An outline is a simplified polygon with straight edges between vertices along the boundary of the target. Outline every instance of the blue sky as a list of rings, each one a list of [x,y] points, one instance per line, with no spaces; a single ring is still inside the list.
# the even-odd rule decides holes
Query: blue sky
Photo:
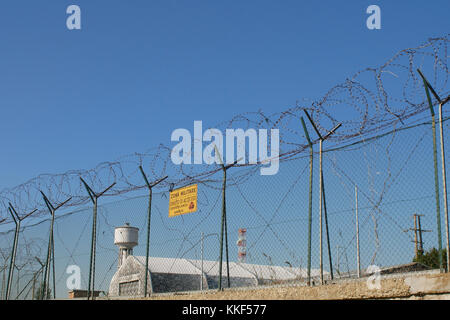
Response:
[[[194,120],[202,120],[206,128],[242,112],[262,110],[269,114],[287,109],[303,98],[318,99],[330,88],[363,68],[380,65],[401,49],[418,46],[429,38],[448,34],[448,1],[433,1],[432,5],[417,1],[323,1],[317,2],[287,1],[162,1],[70,1],[54,0],[28,1],[2,1],[0,8],[0,80],[1,126],[0,189],[13,187],[43,173],[61,173],[73,169],[89,169],[104,161],[114,160],[121,156],[155,147],[161,143],[169,144],[172,131],[177,128],[192,129]],[[155,202],[163,214],[154,218],[155,254],[176,255],[177,243],[169,250],[157,244],[168,238],[177,238],[177,233],[165,233],[164,226],[188,230],[204,216],[183,217],[178,220],[163,220],[168,200],[159,196]],[[77,247],[82,236],[81,251],[86,258],[90,230],[89,209],[83,218],[58,222],[69,244]],[[434,228],[432,197],[425,202],[406,206],[393,204],[397,223],[409,227],[411,211],[420,207],[430,215],[423,221],[427,228]],[[111,227],[123,223],[121,216],[111,214],[110,226],[101,219],[102,245],[108,247],[108,258],[98,264],[103,273],[116,258],[116,251],[111,241]],[[335,176],[329,179],[330,189],[338,189],[340,194],[328,197],[330,212],[349,209],[351,218],[352,194],[347,199],[340,180]],[[246,225],[255,229],[262,221],[240,217],[242,208],[251,211],[245,204],[236,200],[230,207],[230,230]],[[280,210],[280,220],[296,218],[298,206],[305,206],[305,184],[297,185],[301,200],[291,196]],[[409,175],[390,195],[389,201],[425,196],[425,187],[412,189]],[[279,203],[287,188],[277,190],[274,202],[263,196],[267,191],[267,180],[254,188],[263,194],[254,200],[260,210],[271,212]],[[82,12],[82,30],[70,31],[66,28],[66,8],[71,4],[80,5]],[[368,30],[366,8],[372,4],[381,6],[382,30]],[[282,225],[273,228],[295,249],[298,238],[291,238],[305,223]],[[145,198],[131,203],[112,205],[110,212],[145,212]],[[288,164],[270,181],[279,186],[295,179],[293,165]],[[198,237],[200,232],[217,232],[218,208],[193,236]],[[281,265],[287,251],[268,231],[266,241],[273,241],[273,252]],[[59,291],[65,296],[64,265],[73,261],[66,259],[58,265]],[[388,238],[398,230],[387,217],[379,234]],[[417,140],[406,141],[405,153],[393,166],[398,171]],[[352,238],[353,223],[346,221],[344,233],[344,245]],[[348,169],[361,164],[356,157],[341,157]],[[432,187],[432,176],[420,170],[421,175],[415,178]],[[126,217],[142,229],[146,221],[136,214]],[[58,237],[56,259],[68,253]],[[366,178],[364,165],[355,174],[355,179],[363,183]],[[368,226],[363,232],[369,247],[374,242]],[[47,225],[35,232],[45,242]],[[411,245],[407,237],[399,236],[403,247]],[[415,157],[413,168],[419,168],[423,160]],[[383,171],[385,163],[381,160],[374,169]],[[200,213],[208,213],[213,205],[209,203]],[[369,263],[370,256],[367,252],[363,257],[365,264]],[[368,212],[361,212],[362,218],[371,220]],[[335,230],[333,244],[340,243]],[[243,199],[233,193],[229,199]],[[370,206],[366,198],[360,205]],[[427,146],[419,145],[425,155]],[[250,228],[249,237],[256,235]],[[211,243],[213,257],[216,252]],[[421,131],[414,138],[421,138]],[[142,254],[142,246],[136,252]]]
[[[41,173],[58,173],[73,169],[88,169],[103,161],[113,160],[122,155],[146,150],[162,143],[170,144],[170,134],[176,128],[191,128],[195,119],[212,125],[237,113],[261,109],[270,114],[294,105],[297,99],[320,97],[330,87],[361,68],[379,64],[401,49],[416,45],[430,37],[441,35],[448,31],[448,21],[445,16],[449,2],[436,0],[430,7],[419,1],[326,1],[314,2],[286,1],[281,2],[267,1],[228,2],[218,1],[135,1],[131,4],[123,1],[17,1],[2,1],[0,13],[0,38],[2,45],[0,64],[0,89],[2,121],[0,128],[2,156],[0,160],[0,188],[13,187]],[[82,9],[82,31],[69,31],[66,27],[66,7],[74,2]],[[375,2],[382,10],[382,30],[366,29],[366,7]]]

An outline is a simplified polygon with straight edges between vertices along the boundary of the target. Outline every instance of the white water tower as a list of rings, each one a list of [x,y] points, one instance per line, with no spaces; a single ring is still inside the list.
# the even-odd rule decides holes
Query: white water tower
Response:
[[[125,225],[120,227],[115,227],[114,244],[119,247],[118,268],[120,268],[123,262],[128,256],[133,254],[133,249],[138,243],[138,233],[139,229],[135,227],[130,226],[129,223],[125,223]]]

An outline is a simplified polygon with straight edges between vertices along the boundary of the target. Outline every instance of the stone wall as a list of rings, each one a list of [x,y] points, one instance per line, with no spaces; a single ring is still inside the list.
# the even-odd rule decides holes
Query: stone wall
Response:
[[[369,278],[342,281],[326,285],[310,287],[303,285],[284,285],[260,288],[239,288],[225,289],[220,292],[213,290],[206,291],[202,293],[190,293],[171,295],[154,295],[149,299],[190,299],[194,300],[199,299],[204,300],[209,299],[224,300],[300,300],[341,299],[444,299],[450,297],[450,274],[446,273],[442,274],[437,271],[431,271],[381,276],[379,289],[371,289],[368,285]]]

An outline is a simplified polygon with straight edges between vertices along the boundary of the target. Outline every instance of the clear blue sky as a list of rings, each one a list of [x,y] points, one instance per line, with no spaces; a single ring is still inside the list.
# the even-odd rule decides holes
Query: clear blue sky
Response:
[[[331,87],[363,68],[380,65],[401,49],[417,46],[431,37],[442,36],[450,31],[447,14],[450,6],[448,1],[433,1],[430,5],[422,1],[244,1],[132,1],[52,0],[30,1],[3,1],[0,5],[0,101],[1,105],[0,146],[0,189],[12,187],[43,173],[60,173],[73,169],[89,169],[104,161],[114,160],[123,155],[144,151],[161,143],[169,144],[172,131],[177,128],[192,129],[194,119],[213,125],[236,114],[260,109],[269,114],[284,110],[295,105],[296,100],[304,98],[318,99]],[[167,198],[158,198],[155,205],[160,206],[162,215],[154,217],[155,254],[176,254],[156,244],[167,238],[177,238],[178,234],[164,234],[164,225],[189,229],[193,224],[189,217],[178,220],[165,221]],[[74,219],[59,221],[67,242],[82,249],[86,266],[91,221]],[[115,216],[108,226],[102,219],[99,237],[108,248],[108,257],[114,264],[117,252],[112,243],[111,228],[124,222],[120,216]],[[351,208],[352,196],[346,198],[340,181],[334,176],[329,182],[330,188],[340,189],[341,194],[328,198],[331,212]],[[82,12],[82,31],[69,31],[66,27],[66,7],[71,4],[80,5]],[[366,29],[366,7],[374,3],[381,7],[382,30]],[[236,202],[230,207],[233,230],[249,222],[238,213],[245,204]],[[409,207],[394,205],[394,212],[403,214],[400,226],[408,225],[415,203]],[[413,190],[400,188],[389,201],[420,196],[422,189]],[[280,184],[293,181],[292,166],[287,164],[274,179]],[[295,224],[274,227],[279,234],[291,236],[306,224]],[[280,211],[290,213],[285,219],[295,217],[299,199],[291,198]],[[274,240],[273,254],[280,253],[277,262],[282,264],[287,252],[268,231],[268,241]],[[434,228],[432,197],[426,204],[428,219],[425,227]],[[65,261],[58,266],[59,290],[65,295],[64,278]],[[217,207],[205,225],[212,227],[204,232],[217,232]],[[264,199],[257,205],[270,212],[280,203]],[[346,224],[344,244],[351,240],[353,224]],[[56,259],[67,254],[58,236]],[[141,199],[131,210],[145,211],[145,201]],[[363,237],[372,244],[370,227],[365,227]],[[381,235],[391,233],[392,221],[383,222],[390,228],[379,231]],[[145,224],[142,216],[131,223],[142,228]],[[279,189],[274,197],[278,202],[287,189]],[[99,269],[109,267],[110,260],[99,262]],[[428,185],[432,185],[432,177],[421,171]],[[47,226],[42,226],[40,237],[46,239]],[[358,178],[364,181],[366,168],[362,167]],[[411,245],[408,238],[402,238],[402,246]],[[356,160],[348,156],[348,169]],[[363,258],[366,266],[370,259],[368,252]],[[403,158],[399,157],[396,169],[401,167]],[[268,193],[264,184],[254,184]],[[413,167],[418,168],[422,163],[419,158]],[[113,206],[112,211],[127,211]],[[334,229],[334,244],[339,241]],[[290,245],[298,240],[287,238]],[[191,218],[201,222],[201,215]],[[361,205],[372,205],[361,199]],[[136,253],[143,254],[141,245]],[[204,212],[213,207],[210,202]],[[82,236],[82,246],[76,241]],[[257,232],[249,230],[249,237]]]
[[[122,155],[146,150],[162,143],[170,144],[170,134],[176,128],[191,128],[194,120],[202,120],[212,125],[237,113],[261,109],[270,114],[294,105],[297,99],[319,97],[329,88],[361,68],[379,64],[401,49],[419,44],[428,38],[448,32],[448,1],[435,1],[428,5],[422,1],[244,1],[132,1],[28,1],[2,1],[0,8],[0,97],[2,123],[0,127],[0,188],[15,186],[41,173],[58,173],[73,169],[88,169],[103,161],[113,160]],[[80,5],[82,12],[82,31],[66,30],[66,7],[71,4]],[[366,7],[377,3],[382,9],[382,30],[366,29]]]

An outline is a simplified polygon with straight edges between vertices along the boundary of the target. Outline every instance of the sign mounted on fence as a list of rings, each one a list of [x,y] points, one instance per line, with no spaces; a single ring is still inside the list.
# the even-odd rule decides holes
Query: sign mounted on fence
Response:
[[[169,217],[173,217],[184,214],[191,213],[197,211],[197,192],[198,186],[195,184],[175,190],[170,192],[169,209]]]

